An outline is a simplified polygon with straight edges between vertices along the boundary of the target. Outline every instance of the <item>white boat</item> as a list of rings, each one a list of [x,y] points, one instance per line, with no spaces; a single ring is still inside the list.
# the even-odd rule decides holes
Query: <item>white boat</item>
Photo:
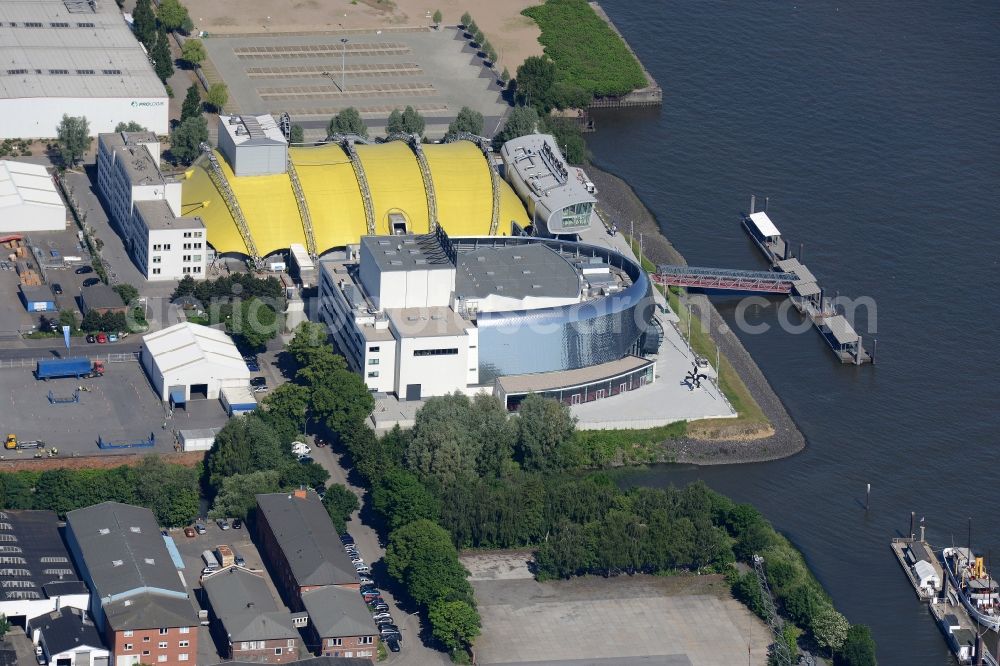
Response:
[[[962,547],[943,548],[942,553],[944,568],[950,584],[956,591],[959,599],[971,617],[986,629],[1000,631],[1000,585],[985,570],[982,557],[976,557],[968,548]]]

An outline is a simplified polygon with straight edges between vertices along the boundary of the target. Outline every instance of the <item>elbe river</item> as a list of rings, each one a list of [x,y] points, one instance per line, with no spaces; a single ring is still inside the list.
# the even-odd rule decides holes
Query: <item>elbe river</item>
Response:
[[[663,110],[597,115],[598,132],[587,137],[596,164],[628,180],[691,265],[762,269],[765,264],[738,224],[750,193],[770,197],[769,215],[795,247],[804,242],[804,260],[830,294],[872,298],[877,306],[877,365],[841,367],[813,329],[794,335],[779,329],[775,306],[750,309],[750,322],[772,324],[765,334],[738,333],[808,439],[800,455],[772,463],[711,468],[660,466],[626,474],[623,483],[658,486],[700,479],[737,500],[753,503],[802,550],[811,567],[851,622],[871,625],[882,664],[953,664],[939,631],[916,597],[889,548],[889,540],[908,531],[909,511],[926,518],[928,540],[937,547],[967,540],[967,518],[973,517],[973,549],[992,554],[995,575],[1000,575],[1000,369],[997,359],[1000,287],[1000,6],[986,0],[877,2],[759,2],[602,0],[602,5],[664,90]],[[738,300],[715,299],[731,326]],[[865,483],[872,483],[871,512],[864,511]]]

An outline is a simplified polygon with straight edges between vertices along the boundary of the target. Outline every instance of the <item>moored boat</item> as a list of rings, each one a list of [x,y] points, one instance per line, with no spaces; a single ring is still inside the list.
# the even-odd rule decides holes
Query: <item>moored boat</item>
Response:
[[[942,554],[944,569],[951,585],[955,590],[959,599],[971,617],[983,627],[1000,632],[1000,586],[985,568],[983,558],[974,554],[968,547],[950,547],[943,549]]]

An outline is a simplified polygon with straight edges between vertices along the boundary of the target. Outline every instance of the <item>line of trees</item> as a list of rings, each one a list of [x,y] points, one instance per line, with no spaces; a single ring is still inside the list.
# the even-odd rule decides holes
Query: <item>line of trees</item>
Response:
[[[496,50],[486,37],[481,29],[474,21],[469,13],[466,12],[461,16],[462,26],[467,37],[471,39],[473,44],[492,66],[496,65],[498,57]]]
[[[397,108],[390,113],[387,124],[387,134],[404,133],[422,136],[425,128],[425,118],[411,106],[408,105],[402,112]]]

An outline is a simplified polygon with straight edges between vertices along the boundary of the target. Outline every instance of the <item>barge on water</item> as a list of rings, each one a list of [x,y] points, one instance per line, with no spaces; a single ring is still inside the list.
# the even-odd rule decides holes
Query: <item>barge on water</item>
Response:
[[[794,274],[798,278],[793,285],[789,298],[798,311],[810,320],[842,363],[859,365],[874,362],[874,350],[870,353],[864,349],[862,337],[858,335],[851,324],[837,309],[837,304],[830,302],[816,278],[801,261],[793,256],[789,244],[768,216],[766,211],[755,212],[755,197],[751,196],[750,213],[742,215],[742,226],[767,259],[772,271]]]

